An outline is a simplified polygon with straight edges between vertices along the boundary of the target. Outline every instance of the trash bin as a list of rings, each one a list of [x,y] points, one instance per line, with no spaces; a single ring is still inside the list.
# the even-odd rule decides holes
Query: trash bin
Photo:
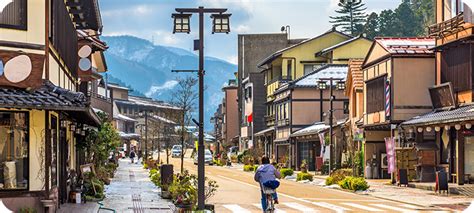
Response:
[[[173,181],[173,165],[169,164],[163,164],[160,169],[161,181],[161,185],[168,185],[172,183]]]

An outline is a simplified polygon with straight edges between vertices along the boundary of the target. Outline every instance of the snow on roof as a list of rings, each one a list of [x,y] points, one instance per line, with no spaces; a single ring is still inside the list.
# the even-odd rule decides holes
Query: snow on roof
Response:
[[[119,136],[123,138],[139,138],[140,136],[139,134],[135,133],[129,133],[119,132]]]
[[[387,37],[389,38],[375,38],[375,41],[380,44],[383,48],[391,54],[432,54],[433,52],[432,48],[436,47],[435,46],[435,40],[431,38],[423,38],[425,37],[417,38],[393,38]]]
[[[296,87],[312,87],[317,86],[317,83],[321,80],[319,79],[332,78],[343,79],[343,81],[345,81],[347,76],[348,69],[348,65],[329,64],[323,66],[311,73],[304,76],[299,79],[295,80],[295,83],[294,83]],[[334,85],[338,82],[333,82]]]
[[[114,100],[118,103],[126,104],[137,105],[152,107],[169,109],[180,110],[180,108],[172,105],[168,103],[161,101],[154,100],[150,98],[133,96],[129,96],[129,99],[127,100]]]
[[[169,124],[175,125],[177,123],[173,121],[159,116],[155,115],[151,117],[153,117],[153,118],[163,122]]]
[[[125,121],[138,122],[134,119],[129,117],[122,114],[118,114],[113,117],[116,119]]]

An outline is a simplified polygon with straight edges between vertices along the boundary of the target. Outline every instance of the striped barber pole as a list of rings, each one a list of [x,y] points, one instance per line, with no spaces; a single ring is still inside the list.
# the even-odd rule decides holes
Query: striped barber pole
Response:
[[[386,81],[385,94],[385,115],[387,119],[389,119],[391,115],[391,111],[390,96],[390,82],[388,81]]]

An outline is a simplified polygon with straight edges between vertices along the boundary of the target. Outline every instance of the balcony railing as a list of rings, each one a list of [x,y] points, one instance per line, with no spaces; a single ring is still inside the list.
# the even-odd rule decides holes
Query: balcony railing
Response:
[[[91,107],[102,110],[103,111],[109,115],[110,118],[112,115],[112,102],[110,98],[106,98],[103,96],[95,93],[89,92],[88,95],[91,105]]]
[[[52,23],[51,42],[58,54],[61,60],[63,60],[66,66],[72,74],[73,76],[77,77],[78,51],[78,41],[77,32],[72,21],[69,13],[64,2],[65,1],[53,1],[52,10]]]
[[[464,19],[464,15],[465,14],[461,13],[456,16],[446,21],[429,26],[428,31],[429,31],[429,35],[433,37],[443,37],[444,35],[454,33],[464,29],[463,24],[465,23]]]
[[[265,119],[265,123],[266,121],[267,126],[271,126],[275,125],[275,115],[268,115],[264,117]]]
[[[286,119],[278,120],[277,122],[277,126],[288,126],[289,124],[289,120],[287,117]]]

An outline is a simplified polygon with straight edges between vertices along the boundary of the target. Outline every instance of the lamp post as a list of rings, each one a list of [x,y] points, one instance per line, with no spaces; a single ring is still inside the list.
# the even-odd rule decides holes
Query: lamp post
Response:
[[[323,78],[319,79],[319,81],[317,85],[320,90],[324,90],[328,87],[326,82],[329,82],[330,97],[329,102],[330,100],[329,121],[329,129],[330,145],[329,174],[331,174],[332,167],[333,153],[333,121],[334,117],[333,113],[334,111],[333,106],[333,102],[335,98],[333,94],[333,86],[334,86],[333,82],[337,80],[336,89],[339,90],[344,90],[345,88],[345,84],[343,80],[345,79],[341,78],[336,78],[330,77],[332,78]]]
[[[190,33],[190,18],[192,14],[199,14],[199,40],[195,40],[194,45],[195,43],[194,49],[199,51],[199,69],[198,74],[199,78],[199,119],[198,124],[199,129],[198,146],[198,210],[204,210],[205,202],[205,176],[204,153],[204,99],[204,14],[210,13],[213,20],[213,28],[212,33],[229,33],[230,31],[229,18],[232,14],[223,14],[228,10],[223,8],[205,8],[201,6],[197,8],[178,8],[174,9],[179,13],[173,13],[172,17],[174,20],[173,33]]]

